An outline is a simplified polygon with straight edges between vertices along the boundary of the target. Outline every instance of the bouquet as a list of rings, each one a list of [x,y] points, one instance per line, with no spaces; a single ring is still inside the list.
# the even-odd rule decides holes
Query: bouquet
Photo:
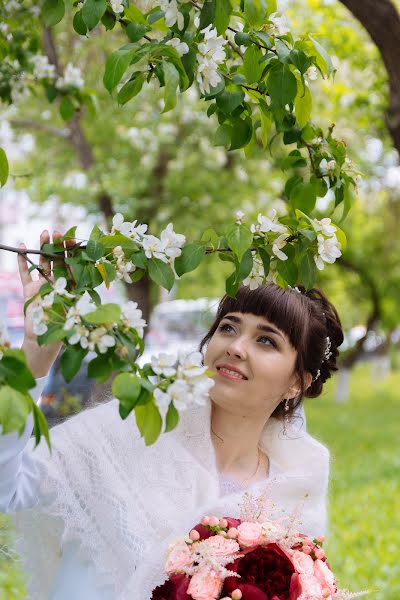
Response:
[[[313,539],[301,533],[294,533],[279,521],[266,520],[262,522],[241,520],[228,517],[204,516],[199,524],[192,529],[187,537],[179,539],[169,547],[165,568],[168,578],[164,584],[154,589],[151,600],[345,600],[363,595],[367,592],[353,593],[338,589],[335,578],[329,566],[323,549],[324,535]]]

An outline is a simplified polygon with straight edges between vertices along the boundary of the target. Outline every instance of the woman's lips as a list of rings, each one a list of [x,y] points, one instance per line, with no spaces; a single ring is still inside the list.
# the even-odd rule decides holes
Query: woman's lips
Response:
[[[221,368],[217,368],[217,372],[220,376],[233,381],[244,381],[247,379],[246,378],[237,372],[233,370],[228,369],[224,367],[219,367]]]

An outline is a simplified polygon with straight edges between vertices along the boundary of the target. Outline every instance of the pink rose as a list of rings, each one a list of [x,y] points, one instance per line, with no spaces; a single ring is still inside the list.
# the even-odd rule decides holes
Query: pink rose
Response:
[[[296,550],[290,556],[296,571],[301,574],[313,574],[314,566],[314,562],[312,558],[308,555],[300,551]]]
[[[316,560],[314,563],[314,576],[320,584],[323,590],[327,588],[332,595],[336,590],[335,578],[334,578],[333,574],[325,562],[321,560]]]
[[[314,600],[322,598],[322,589],[320,584],[313,574],[303,574],[293,573],[290,588],[290,600]]]
[[[256,523],[247,522],[243,522],[237,527],[238,533],[238,541],[242,547],[249,547],[259,545],[264,541],[263,530],[260,524]]]
[[[240,549],[239,545],[236,541],[231,539],[227,539],[219,535],[216,535],[205,540],[203,543],[212,548],[213,552],[218,556],[225,557],[237,553]]]
[[[192,576],[189,586],[186,593],[194,599],[192,600],[216,600],[219,598],[222,588],[222,580],[219,575],[209,568],[205,568],[200,570]]]
[[[191,551],[188,546],[184,541],[180,541],[175,544],[170,552],[165,566],[165,570],[168,575],[183,573],[185,568],[192,566],[193,562]]]

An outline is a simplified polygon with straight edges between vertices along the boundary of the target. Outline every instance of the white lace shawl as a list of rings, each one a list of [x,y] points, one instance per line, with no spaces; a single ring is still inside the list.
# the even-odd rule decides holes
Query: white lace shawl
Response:
[[[79,557],[94,564],[99,585],[114,585],[117,600],[150,600],[152,589],[165,580],[163,569],[165,551],[169,543],[187,532],[205,513],[239,517],[240,494],[220,498],[218,478],[209,427],[211,406],[199,407],[183,412],[177,430],[161,436],[154,446],[146,447],[138,434],[133,415],[123,422],[119,416],[117,400],[86,411],[52,430],[52,456],[42,442],[35,451],[31,442],[28,448],[40,478],[40,490],[37,506],[16,514],[16,525],[20,535],[19,549],[27,572],[30,576],[30,599],[41,600],[47,599],[66,541],[79,540]],[[284,474],[270,484],[269,495],[279,509],[291,511],[307,496],[302,511],[302,531],[310,535],[324,534],[326,523],[326,502],[329,462],[328,450],[304,431],[283,438],[281,423],[271,418],[264,429],[260,446],[279,466]]]

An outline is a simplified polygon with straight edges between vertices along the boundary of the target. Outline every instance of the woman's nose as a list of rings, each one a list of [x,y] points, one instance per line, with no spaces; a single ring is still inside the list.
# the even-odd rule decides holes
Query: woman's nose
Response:
[[[229,344],[226,349],[226,354],[229,356],[234,356],[241,359],[245,359],[247,355],[247,353],[245,345],[243,340],[236,339]]]

